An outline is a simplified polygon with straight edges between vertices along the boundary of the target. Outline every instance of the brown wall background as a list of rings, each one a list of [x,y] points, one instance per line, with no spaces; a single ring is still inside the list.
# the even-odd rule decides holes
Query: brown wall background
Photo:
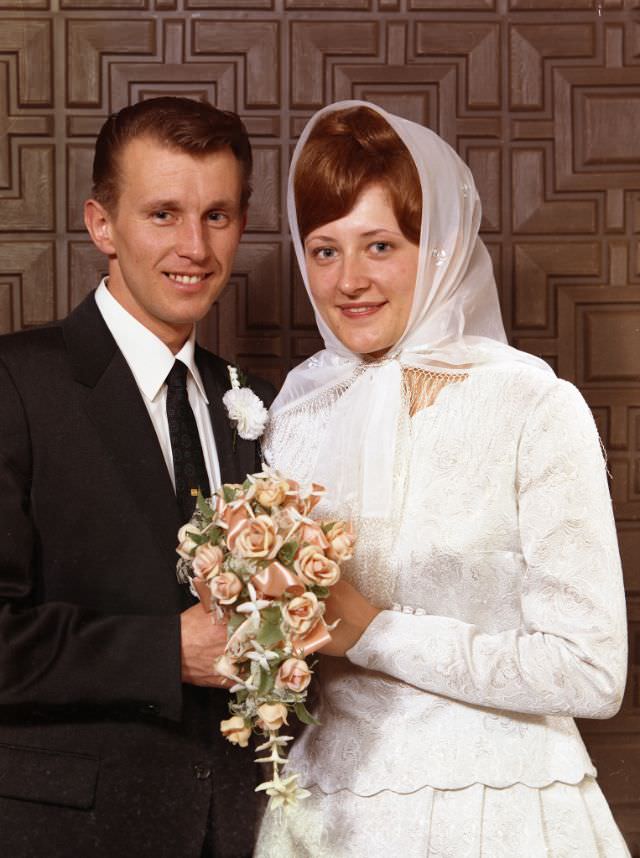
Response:
[[[351,97],[368,99],[435,129],[459,151],[473,169],[484,205],[483,235],[493,255],[507,328],[515,345],[545,357],[560,375],[578,384],[593,409],[607,451],[628,595],[630,630],[630,676],[623,710],[614,720],[581,724],[607,796],[637,858],[640,851],[640,4],[637,0],[194,0],[0,0],[0,333],[62,318],[95,284],[106,265],[83,233],[82,202],[88,193],[93,140],[106,115],[134,101],[162,94],[183,94],[238,111],[248,126],[256,152],[256,190],[247,232],[231,284],[200,330],[201,339],[221,354],[279,383],[287,369],[319,345],[307,301],[294,270],[283,210],[287,165],[292,145],[310,113],[327,102]]]

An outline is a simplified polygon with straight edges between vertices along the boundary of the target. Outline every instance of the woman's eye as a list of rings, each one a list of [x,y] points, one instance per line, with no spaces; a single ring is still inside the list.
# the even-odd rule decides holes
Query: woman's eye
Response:
[[[335,249],[328,247],[321,247],[313,250],[312,255],[316,258],[321,260],[332,259],[335,255]]]
[[[373,250],[377,253],[383,253],[389,250],[391,246],[388,242],[380,241],[376,241],[372,246]]]

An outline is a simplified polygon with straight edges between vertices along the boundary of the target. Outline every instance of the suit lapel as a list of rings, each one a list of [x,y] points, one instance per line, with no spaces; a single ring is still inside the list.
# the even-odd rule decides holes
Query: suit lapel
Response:
[[[196,360],[202,379],[209,403],[209,411],[215,439],[222,483],[236,483],[243,482],[247,474],[255,472],[255,442],[241,439],[238,435],[234,439],[234,431],[222,399],[229,386],[229,380],[222,363],[218,364],[201,348],[196,347]]]
[[[141,518],[148,524],[154,544],[168,557],[174,557],[177,530],[181,524],[172,485],[154,428],[132,373],[103,320],[92,294],[63,322],[63,329],[76,381],[86,387],[85,409],[100,436],[107,454],[119,469],[125,486],[136,504]]]

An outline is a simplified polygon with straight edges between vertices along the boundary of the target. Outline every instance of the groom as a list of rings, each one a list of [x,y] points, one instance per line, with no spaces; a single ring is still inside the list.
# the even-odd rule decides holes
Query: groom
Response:
[[[194,324],[205,315],[226,284],[246,221],[252,155],[245,129],[237,116],[188,99],[159,97],[130,107],[107,119],[96,144],[93,198],[86,203],[85,220],[92,240],[108,258],[108,279],[63,321],[41,329],[0,338],[0,855],[10,858],[238,858],[251,855],[255,780],[251,751],[234,749],[218,732],[219,720],[228,716],[225,682],[211,666],[226,644],[225,626],[216,626],[176,580],[176,533],[193,508],[193,490],[211,491],[222,482],[236,482],[260,466],[257,442],[236,438],[221,401],[229,383],[226,362],[194,344]],[[253,379],[249,383],[268,406],[269,387]]]

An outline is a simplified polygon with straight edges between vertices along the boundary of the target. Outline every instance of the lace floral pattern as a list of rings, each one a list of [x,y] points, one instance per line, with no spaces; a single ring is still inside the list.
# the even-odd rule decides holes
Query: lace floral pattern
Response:
[[[595,772],[572,718],[613,716],[622,698],[626,665],[624,593],[615,532],[600,444],[589,409],[575,387],[533,368],[495,365],[471,368],[464,382],[444,387],[433,404],[416,412],[401,440],[400,518],[393,522],[356,522],[361,541],[347,572],[353,582],[383,610],[345,659],[323,659],[320,670],[319,726],[306,729],[289,758],[304,785],[335,797],[341,841],[328,834],[333,851],[304,852],[299,839],[295,850],[275,852],[261,846],[257,855],[383,855],[372,846],[341,853],[337,842],[350,843],[351,809],[366,796],[387,795],[390,806],[403,795],[401,817],[406,827],[417,812],[409,798],[429,791],[498,788],[502,790],[566,788],[579,805],[581,789],[566,785],[591,784]],[[302,481],[313,477],[315,442],[330,425],[331,409],[326,400],[318,413],[310,405],[286,412],[273,423],[265,442],[269,462]],[[401,837],[393,854],[446,856],[481,855],[475,845],[466,851],[448,846],[444,823],[429,828],[428,818],[438,819],[436,804],[424,797],[420,832],[431,832],[418,850]],[[541,851],[529,855],[625,855],[623,850]],[[299,823],[313,828],[313,800]],[[321,812],[326,826],[334,825],[329,801]],[[482,856],[518,855],[495,848]],[[373,820],[377,813],[370,802],[364,819]]]

